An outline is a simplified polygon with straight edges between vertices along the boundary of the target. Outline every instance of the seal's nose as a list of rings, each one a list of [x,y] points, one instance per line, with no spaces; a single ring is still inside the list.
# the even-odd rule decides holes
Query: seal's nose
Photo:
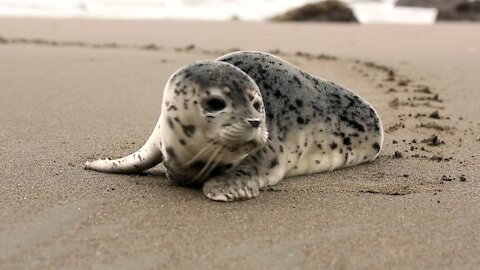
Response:
[[[261,122],[259,119],[249,119],[247,120],[251,125],[252,127],[257,128],[260,126]]]

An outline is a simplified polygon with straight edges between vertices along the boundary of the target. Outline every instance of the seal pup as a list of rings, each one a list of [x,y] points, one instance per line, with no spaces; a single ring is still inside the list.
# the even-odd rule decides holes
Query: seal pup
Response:
[[[231,201],[256,197],[261,189],[276,184],[286,177],[317,173],[355,165],[374,160],[378,155],[383,143],[383,128],[379,117],[374,108],[356,94],[330,81],[318,78],[303,71],[284,60],[272,55],[260,52],[241,51],[225,55],[214,61],[201,62],[181,69],[174,74],[167,83],[159,123],[145,145],[135,153],[119,160],[101,160],[87,163],[85,168],[104,172],[135,173],[149,168],[162,161],[162,155],[168,176],[181,185],[203,185],[203,193],[212,200]]]
[[[169,79],[165,87],[160,117],[152,133],[143,147],[134,153],[122,158],[113,160],[108,159],[86,162],[85,169],[111,173],[137,173],[150,168],[163,161],[167,171],[167,176],[181,186],[200,186],[208,178],[233,167],[252,151],[263,146],[267,142],[268,134],[265,118],[262,96],[256,83],[245,73],[238,68],[226,62],[214,61],[201,61],[182,68],[175,72]]]

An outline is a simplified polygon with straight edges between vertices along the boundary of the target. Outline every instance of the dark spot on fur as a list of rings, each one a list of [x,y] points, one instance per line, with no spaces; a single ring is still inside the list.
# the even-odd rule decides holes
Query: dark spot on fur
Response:
[[[268,143],[267,147],[271,150],[269,151],[275,152],[275,149],[271,143]]]
[[[261,103],[258,101],[257,101],[253,103],[254,108],[259,112],[261,111]]]
[[[305,122],[305,121],[302,117],[298,116],[297,119],[297,123],[300,124],[304,124]]]
[[[180,144],[185,145],[186,145],[186,141],[182,139],[179,140]]]
[[[176,158],[176,154],[173,148],[171,147],[166,147],[166,150],[168,154],[171,158]]]
[[[350,137],[346,137],[343,139],[343,143],[346,145],[351,145],[351,141]]]
[[[182,125],[182,128],[184,133],[187,137],[191,137],[195,132],[195,126],[191,125]]]
[[[336,144],[338,143],[332,142],[330,145],[330,146],[332,150],[336,149],[338,145]]]
[[[348,122],[349,126],[350,126],[361,132],[365,132],[365,130],[364,126],[359,123],[358,122],[354,120],[351,120]]]
[[[300,86],[302,85],[301,82],[297,76],[293,76],[294,81]]]
[[[271,160],[270,164],[270,168],[272,168],[278,165],[279,163],[277,158],[275,158]]]
[[[173,129],[174,128],[174,124],[170,117],[167,117],[167,121],[170,128]]]
[[[380,145],[377,143],[375,143],[371,146],[378,151],[379,149],[380,151]]]
[[[296,98],[295,102],[298,107],[302,107],[303,106],[303,102],[301,100],[297,99]]]

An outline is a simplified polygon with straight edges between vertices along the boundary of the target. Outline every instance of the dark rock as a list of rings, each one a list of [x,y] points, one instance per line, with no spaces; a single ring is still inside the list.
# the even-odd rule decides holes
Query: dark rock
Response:
[[[480,20],[480,1],[456,0],[400,0],[397,2],[397,6],[407,6],[428,7],[432,7],[437,8],[439,12],[437,16],[437,20],[465,20],[476,21]]]
[[[428,94],[432,94],[432,93],[429,87],[427,86],[418,86],[417,89],[414,90],[414,92]]]
[[[408,80],[402,80],[398,82],[398,86],[407,86],[408,85],[410,81]]]
[[[437,135],[432,135],[431,137],[426,139],[422,140],[422,143],[425,143],[430,146],[438,146],[445,143],[439,139]]]
[[[432,112],[429,116],[431,118],[437,119],[441,119],[440,115],[438,111],[436,111]]]
[[[403,154],[401,152],[397,151],[395,151],[394,156],[394,158],[400,159],[398,158],[403,158]]]
[[[451,20],[474,21],[480,21],[480,1],[473,1],[471,2],[467,1],[463,1],[456,4],[443,7],[439,8],[439,12],[437,18],[439,20]]]
[[[443,175],[441,179],[443,181],[448,181],[449,182],[455,179],[455,178],[449,176]]]
[[[307,4],[303,6],[293,9],[281,15],[278,15],[270,19],[273,21],[321,21],[344,22],[358,22],[352,10],[345,4],[339,1],[335,0],[327,0],[319,2]]]

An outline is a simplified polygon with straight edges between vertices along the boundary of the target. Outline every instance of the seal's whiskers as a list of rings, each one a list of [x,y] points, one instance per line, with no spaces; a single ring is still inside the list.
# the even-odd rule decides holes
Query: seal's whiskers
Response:
[[[210,165],[209,167],[204,173],[202,177],[203,178],[208,177],[211,173],[216,167],[222,159],[224,154],[224,151],[220,151],[220,152],[216,158],[213,161]]]
[[[212,155],[208,161],[204,166],[200,172],[193,178],[192,182],[196,182],[196,181],[201,179],[207,175],[204,174],[208,171],[212,172],[211,171],[210,167],[212,167],[212,165],[216,165],[218,162],[217,163],[217,158],[221,152],[221,151],[223,148],[224,147],[220,145],[212,154]]]
[[[209,150],[211,150],[213,144],[215,144],[215,142],[213,141],[209,143],[204,147],[193,157],[185,164],[185,166],[189,166],[198,160],[204,153],[209,152]]]

